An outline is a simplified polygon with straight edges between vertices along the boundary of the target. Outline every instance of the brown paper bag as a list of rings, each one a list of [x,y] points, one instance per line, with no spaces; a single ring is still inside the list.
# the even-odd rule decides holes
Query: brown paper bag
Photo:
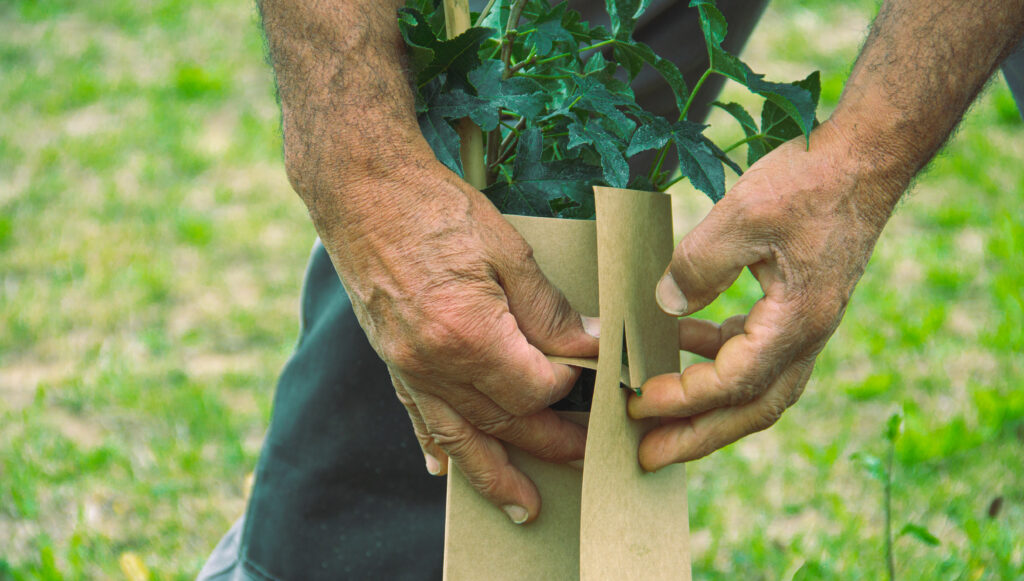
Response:
[[[654,301],[654,290],[673,249],[671,206],[665,194],[595,187],[597,222],[508,216],[509,220],[533,247],[535,258],[547,276],[582,314],[601,317],[600,356],[597,361],[552,358],[598,370],[590,414],[566,412],[564,416],[589,427],[584,470],[543,462],[509,445],[510,460],[538,485],[543,502],[540,515],[532,524],[517,526],[475,492],[454,465],[449,466],[444,563],[445,580],[690,580],[689,537],[685,471],[682,465],[671,466],[653,474],[644,473],[637,462],[638,441],[653,424],[630,420],[626,413],[627,387],[638,387],[650,376],[679,370],[678,342],[675,319],[663,314]],[[622,365],[625,349],[629,366]]]

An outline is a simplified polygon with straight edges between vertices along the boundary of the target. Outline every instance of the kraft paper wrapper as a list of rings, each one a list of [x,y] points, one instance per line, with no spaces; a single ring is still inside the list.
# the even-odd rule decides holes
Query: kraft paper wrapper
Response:
[[[477,494],[453,464],[449,468],[445,545],[445,579],[452,581],[474,580],[690,580],[688,512],[684,466],[678,464],[648,475],[641,470],[636,457],[640,437],[654,424],[630,420],[625,412],[628,393],[619,383],[637,387],[650,376],[679,370],[678,342],[675,319],[662,313],[654,301],[654,289],[671,257],[673,243],[670,201],[667,195],[596,187],[597,222],[506,216],[534,249],[534,256],[544,273],[582,314],[601,317],[601,356],[595,360],[551,357],[556,361],[598,369],[590,420],[584,470],[544,462],[508,445],[510,460],[538,485],[543,503],[540,515],[531,525],[513,526],[504,514]],[[586,426],[588,414],[567,412],[562,416]],[[622,364],[622,349],[628,352],[628,366]]]

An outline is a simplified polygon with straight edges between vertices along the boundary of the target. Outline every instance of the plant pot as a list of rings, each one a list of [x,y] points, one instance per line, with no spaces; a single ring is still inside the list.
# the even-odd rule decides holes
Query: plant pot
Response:
[[[636,455],[640,438],[654,423],[629,420],[625,410],[630,387],[638,387],[650,376],[679,370],[678,342],[675,319],[663,314],[655,303],[653,290],[671,256],[673,244],[670,202],[665,194],[595,187],[597,221],[506,216],[534,249],[534,256],[543,271],[581,314],[601,317],[600,356],[595,360],[556,358],[552,359],[597,370],[591,413],[559,412],[565,417],[589,427],[583,469],[541,461],[509,445],[510,460],[538,485],[543,504],[539,518],[527,525],[512,525],[504,514],[478,495],[454,465],[449,465],[444,570],[446,580],[555,580],[690,579],[688,515],[684,466],[674,465],[652,474],[641,471]]]

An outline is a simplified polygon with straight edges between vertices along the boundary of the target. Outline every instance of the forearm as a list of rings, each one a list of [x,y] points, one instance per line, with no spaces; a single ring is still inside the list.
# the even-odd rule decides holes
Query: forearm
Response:
[[[286,169],[293,186],[308,206],[315,222],[323,221],[325,213],[337,214],[341,208],[346,219],[359,219],[363,208],[381,204],[355,198],[366,188],[354,187],[386,174],[401,164],[430,161],[432,156],[418,129],[414,109],[414,98],[403,64],[402,40],[397,25],[395,12],[403,3],[399,0],[261,0],[259,4],[281,101]]]
[[[956,0],[889,0],[883,4],[845,88],[839,104],[829,122],[850,146],[849,162],[859,164],[858,170],[887,185],[884,192],[878,192],[879,212],[884,220],[912,178],[934,155],[950,134],[978,93],[1018,40],[1024,27],[1024,0],[995,0],[984,2]]]

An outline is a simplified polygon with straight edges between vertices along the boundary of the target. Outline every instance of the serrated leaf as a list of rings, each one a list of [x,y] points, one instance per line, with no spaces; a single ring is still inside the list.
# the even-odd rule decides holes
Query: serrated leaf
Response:
[[[677,109],[681,112],[689,95],[689,91],[683,76],[677,66],[672,62],[659,56],[646,44],[636,41],[630,42],[616,42],[613,49],[615,58],[625,65],[632,81],[639,72],[644,62],[655,69],[671,88],[676,101]]]
[[[540,13],[532,23],[535,30],[525,39],[526,43],[533,46],[536,50],[537,55],[542,56],[549,55],[556,46],[562,46],[574,53],[578,50],[578,42],[571,32],[564,26],[563,21],[566,15],[567,4],[563,2]]]
[[[712,151],[716,158],[735,172],[739,176],[743,174],[742,168],[735,162],[716,144],[705,136],[701,134],[701,138]]]
[[[905,535],[908,535],[930,546],[939,546],[941,543],[939,539],[923,526],[911,523],[907,523],[901,530],[898,536],[901,537]]]
[[[712,46],[710,49],[710,65],[713,70],[745,86],[748,86],[748,75],[750,72],[750,68],[737,57],[729,53],[719,46]]]
[[[403,8],[398,11],[399,29],[405,41],[410,66],[415,76],[426,68],[434,58],[434,52],[433,48],[439,41],[421,12],[411,8]]]
[[[626,151],[626,156],[631,157],[641,152],[661,148],[671,139],[673,126],[666,120],[660,117],[652,116],[649,118],[645,118],[637,130],[632,136]]]
[[[724,39],[727,33],[727,23],[725,17],[716,6],[714,1],[710,0],[691,0],[689,6],[698,8],[701,28],[707,42],[711,43],[718,47]]]
[[[650,0],[605,0],[606,8],[611,24],[614,38],[622,40],[627,40],[631,38],[637,22],[650,3]]]
[[[492,60],[484,63],[468,75],[469,81],[476,90],[478,97],[486,101],[494,111],[496,116],[498,108],[503,108],[532,120],[544,110],[550,98],[541,85],[532,79],[521,77],[512,77],[508,79],[502,79],[502,62]],[[496,119],[494,125],[498,124]]]
[[[614,133],[624,138],[632,133],[636,127],[636,123],[623,112],[619,107],[635,106],[635,99],[630,88],[625,87],[619,92],[614,92],[599,80],[591,77],[578,77],[576,81],[576,87],[562,101],[561,105],[542,119],[546,120],[561,116],[565,116],[582,119],[578,112],[589,112],[606,119],[605,127]]]
[[[451,39],[440,39],[421,12],[408,8],[401,8],[398,15],[400,30],[406,42],[412,69],[416,77],[416,86],[421,89],[434,79],[443,74],[447,74],[448,84],[456,87],[468,85],[467,74],[480,65],[479,49],[481,42],[495,32],[489,28],[474,27]]]
[[[625,188],[629,180],[629,168],[622,151],[623,141],[602,128],[600,119],[592,119],[584,125],[575,121],[568,126],[569,139],[568,149],[573,149],[586,144],[592,145],[597,151],[600,156],[603,176],[608,185],[618,188]]]
[[[434,109],[430,109],[418,116],[419,127],[424,137],[432,149],[437,159],[443,164],[461,177],[464,175],[460,156],[460,138],[458,134],[440,112]]]
[[[750,114],[739,103],[723,103],[715,101],[713,105],[718,107],[729,113],[741,126],[747,139],[760,133],[756,123]],[[747,162],[748,166],[752,165],[767,153],[767,150],[763,139],[754,139],[746,143],[747,151]]]
[[[695,188],[703,192],[716,203],[725,195],[725,186],[723,160],[719,158],[710,143],[702,133],[705,126],[683,120],[673,124],[659,118],[654,118],[644,122],[632,138],[626,152],[627,157],[652,149],[660,149],[670,142],[675,149],[682,175],[688,179]]]
[[[709,145],[709,141],[700,133],[704,127],[685,121],[681,121],[688,127],[684,130],[674,132],[673,142],[675,146],[682,174],[688,179],[695,188],[705,193],[716,204],[725,194],[725,179],[723,165],[723,161],[717,157]]]
[[[820,94],[820,75],[816,70],[803,80],[788,84],[767,82],[763,80],[763,75],[755,74],[750,71],[747,75],[747,85],[750,90],[766,98],[766,102],[762,112],[762,130],[765,134],[788,139],[796,138],[791,129],[785,129],[784,117],[790,118],[797,126],[799,133],[803,133],[809,145],[809,135],[815,124],[815,113]]]
[[[555,216],[552,201],[563,200],[560,210],[565,211],[564,200],[572,201],[577,207],[585,205],[587,196],[592,197],[591,186],[601,178],[601,171],[598,167],[582,164],[575,160],[542,162],[543,138],[539,129],[531,127],[522,133],[518,142],[511,179],[498,181],[483,191],[502,212],[541,216]]]

